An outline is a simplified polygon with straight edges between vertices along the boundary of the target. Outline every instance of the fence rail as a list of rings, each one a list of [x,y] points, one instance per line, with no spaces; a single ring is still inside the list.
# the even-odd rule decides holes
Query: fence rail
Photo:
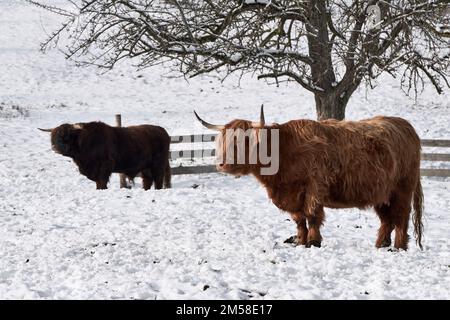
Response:
[[[450,147],[450,140],[442,140],[426,139],[422,139],[421,141],[421,145],[424,147]]]
[[[440,154],[426,153],[422,153],[421,155],[421,159],[425,161],[441,161],[443,162],[450,161],[450,154],[444,154],[438,153]]]
[[[217,134],[194,134],[192,135],[181,135],[171,136],[171,144],[182,143],[205,142],[214,142]],[[420,144],[424,147],[450,147],[450,140],[442,139],[422,139]]]
[[[446,177],[450,177],[450,169],[442,169],[424,168],[420,168],[421,176],[431,177],[429,176]]]
[[[171,144],[182,143],[203,142],[214,142],[216,137],[216,134],[197,134],[195,135],[183,135],[171,136]]]
[[[170,150],[170,160],[185,159],[189,159],[193,160],[198,159],[205,159],[215,157],[215,149],[210,148],[206,149],[195,149],[192,143],[203,143],[214,142],[216,138],[217,134],[194,134],[190,135],[181,135],[171,136],[171,144],[190,144],[189,149],[177,150]],[[172,168],[172,175],[213,173],[217,172],[215,164],[197,164],[185,166],[181,164]],[[422,153],[421,158],[423,161],[446,162],[450,162],[450,153]],[[438,168],[421,168],[421,175],[424,176],[450,177],[450,169]],[[450,148],[450,140],[421,139],[421,143],[422,147],[429,147]],[[120,173],[120,183],[121,187],[127,187],[126,176]],[[115,117],[116,121],[116,126],[120,127],[122,124],[121,114],[117,114]]]
[[[182,150],[170,151],[170,158],[171,160],[182,159],[190,159],[201,158],[214,157],[215,155],[215,149],[198,149],[196,150]]]
[[[189,159],[193,160],[197,159],[210,158],[215,156],[215,149],[210,148],[206,149],[195,149],[191,149],[175,150],[170,152],[170,160],[185,159]],[[212,173],[217,172],[215,165],[207,164],[208,165],[202,164],[203,165],[181,166],[172,167],[172,175],[191,174],[195,174]],[[214,142],[217,134],[198,134],[196,135],[180,135],[171,137],[171,144],[178,144],[182,143],[187,144],[207,142]],[[450,154],[446,153],[422,153],[421,158],[423,161],[446,162],[450,162]],[[432,168],[421,168],[421,176],[427,176],[450,177],[450,169]],[[450,140],[421,139],[421,143],[422,147],[431,147],[450,148]]]
[[[197,166],[184,166],[172,167],[172,175],[191,174],[196,174],[213,173],[217,172],[216,167],[215,165],[201,165]]]

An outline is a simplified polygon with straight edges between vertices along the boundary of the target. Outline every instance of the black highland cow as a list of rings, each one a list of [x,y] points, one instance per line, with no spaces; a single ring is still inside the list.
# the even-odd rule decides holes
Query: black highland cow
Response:
[[[170,188],[171,175],[169,163],[169,155],[170,137],[164,128],[151,125],[143,125],[124,127],[113,127],[101,122],[88,122],[90,123],[63,124],[53,129],[39,129],[51,133],[51,139],[52,149],[59,154],[72,158],[79,168],[80,173],[96,183],[98,189],[106,189],[111,173],[123,173],[131,180],[139,174],[143,177],[143,188],[148,191],[155,182],[155,189]]]

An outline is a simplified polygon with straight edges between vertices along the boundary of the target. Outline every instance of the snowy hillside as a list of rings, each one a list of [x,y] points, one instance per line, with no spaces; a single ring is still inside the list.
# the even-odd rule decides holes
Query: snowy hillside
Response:
[[[206,120],[216,123],[226,122],[234,118],[257,119],[260,104],[264,102],[267,122],[281,122],[297,118],[315,118],[313,96],[295,85],[272,86],[245,76],[238,87],[238,77],[231,77],[222,83],[215,77],[207,76],[186,81],[182,78],[167,78],[164,67],[136,71],[128,61],[102,76],[95,68],[78,68],[55,49],[46,54],[39,53],[39,45],[58,24],[58,18],[19,0],[0,0],[0,298],[54,299],[305,299],[450,299],[450,179],[422,178],[425,196],[425,251],[420,251],[411,239],[408,252],[390,252],[373,248],[379,222],[373,210],[326,210],[322,248],[291,247],[282,241],[295,233],[295,225],[268,200],[265,190],[251,176],[238,179],[218,174],[173,177],[173,189],[145,192],[137,186],[130,190],[119,190],[117,175],[112,177],[109,190],[95,191],[95,184],[80,174],[70,159],[57,155],[51,150],[48,134],[38,131],[36,127],[53,127],[62,123],[100,120],[113,124],[115,113],[121,113],[124,125],[150,123],[161,125],[172,134],[207,132],[195,121],[192,111],[197,110]],[[450,94],[438,95],[429,86],[415,102],[400,91],[398,80],[383,76],[374,91],[361,87],[348,104],[347,119],[360,119],[380,114],[401,116],[411,121],[422,138],[450,139]]]

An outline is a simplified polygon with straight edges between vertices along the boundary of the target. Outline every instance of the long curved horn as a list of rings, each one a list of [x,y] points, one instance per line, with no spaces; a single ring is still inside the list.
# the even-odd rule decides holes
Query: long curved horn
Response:
[[[265,123],[264,110],[264,106],[262,103],[261,107],[260,116],[260,121],[258,122],[252,122],[252,127],[256,128],[260,128],[264,127]]]
[[[265,124],[264,108],[264,107],[263,103],[261,106],[260,117],[260,124],[262,128]]]
[[[52,132],[53,129],[47,129],[37,128],[40,130],[46,132]]]
[[[203,126],[207,128],[212,130],[219,131],[225,129],[225,126],[223,125],[214,125],[207,122],[200,118],[196,112],[195,110],[194,113],[196,117]]]

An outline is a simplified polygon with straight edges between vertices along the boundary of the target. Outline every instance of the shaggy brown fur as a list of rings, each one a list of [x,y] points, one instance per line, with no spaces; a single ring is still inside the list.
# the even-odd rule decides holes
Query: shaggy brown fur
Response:
[[[413,127],[403,118],[378,116],[374,118],[360,121],[345,121],[327,120],[323,121],[297,120],[281,124],[265,125],[264,129],[278,129],[280,141],[280,162],[278,174],[272,175],[260,175],[261,164],[248,165],[228,164],[218,165],[218,170],[237,175],[253,174],[266,188],[269,196],[277,207],[289,213],[297,224],[298,233],[295,242],[301,245],[320,247],[322,238],[320,232],[320,228],[324,220],[324,207],[335,208],[365,208],[373,206],[381,221],[376,247],[386,247],[391,245],[391,232],[395,230],[395,248],[407,249],[408,239],[407,231],[412,202],[414,210],[413,221],[417,244],[422,248],[422,208],[423,198],[420,179],[420,140]],[[251,121],[235,120],[225,125],[226,129],[239,128],[246,130],[251,128]],[[222,146],[217,146],[225,152],[229,141],[224,141]]]
[[[143,186],[145,190],[150,189],[155,182],[155,189],[170,188],[170,180],[169,152],[170,138],[166,130],[161,127],[149,125],[144,125],[125,127],[113,127],[101,122],[90,122],[75,124],[63,124],[51,130],[51,143],[54,151],[68,157],[72,158],[79,168],[81,174],[96,182],[98,189],[106,189],[111,172],[122,173],[132,179],[139,174],[143,177]]]

